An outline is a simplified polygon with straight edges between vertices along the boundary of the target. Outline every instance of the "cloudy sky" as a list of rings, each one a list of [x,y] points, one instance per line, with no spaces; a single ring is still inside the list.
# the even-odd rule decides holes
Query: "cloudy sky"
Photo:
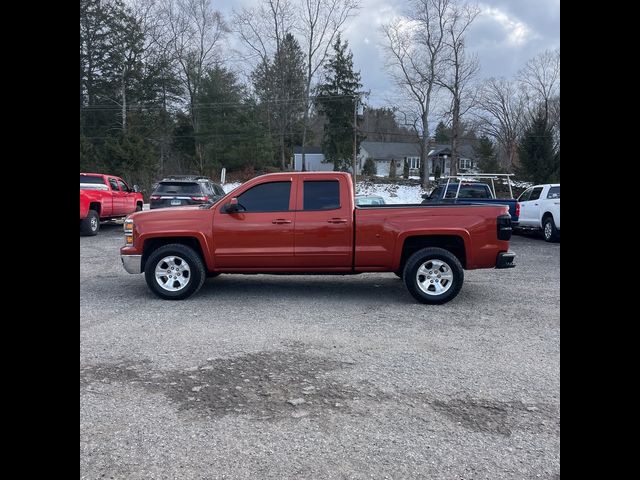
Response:
[[[469,31],[467,45],[469,52],[477,52],[481,66],[481,77],[511,77],[532,57],[545,50],[559,47],[560,0],[484,0],[478,3],[482,12]],[[354,55],[355,68],[360,70],[365,90],[372,92],[368,102],[374,106],[382,106],[395,96],[393,86],[385,70],[381,46],[382,38],[379,28],[381,24],[406,11],[409,5],[408,0],[360,0],[361,8],[356,17],[349,20],[345,27],[343,36],[348,40]],[[261,0],[213,0],[213,4],[221,11],[229,22],[233,8],[256,5]]]

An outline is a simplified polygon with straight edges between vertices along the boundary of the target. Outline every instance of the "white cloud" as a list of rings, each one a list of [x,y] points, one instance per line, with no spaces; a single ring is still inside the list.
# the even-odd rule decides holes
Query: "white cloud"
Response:
[[[528,41],[537,38],[538,36],[528,25],[515,17],[509,15],[502,10],[493,7],[483,6],[481,15],[500,25],[505,33],[507,42],[509,45],[517,47],[523,45]]]

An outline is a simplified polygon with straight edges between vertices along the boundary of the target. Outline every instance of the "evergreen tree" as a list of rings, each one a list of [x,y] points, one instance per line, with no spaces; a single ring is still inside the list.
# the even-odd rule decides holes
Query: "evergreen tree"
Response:
[[[451,129],[447,127],[441,120],[437,126],[435,132],[435,142],[438,143],[446,144],[450,143],[451,139]]]
[[[560,158],[559,153],[554,151],[553,133],[548,123],[546,114],[543,109],[539,109],[533,116],[518,145],[518,153],[520,161],[520,166],[518,170],[518,174],[535,183],[547,183],[559,181]]]
[[[410,170],[409,163],[407,159],[405,159],[403,165],[403,175],[404,179],[408,179],[410,175]]]
[[[369,176],[377,174],[377,168],[375,162],[372,158],[367,158],[363,167],[362,172],[363,175],[369,175]]]
[[[353,156],[354,128],[354,110],[359,91],[362,87],[360,80],[360,72],[353,72],[353,54],[347,50],[348,42],[342,42],[339,34],[333,46],[333,55],[326,64],[327,71],[324,82],[318,88],[316,103],[321,113],[326,114],[327,122],[324,127],[323,149],[326,158],[334,164],[334,170],[346,171],[351,167]],[[356,135],[356,152],[358,149],[362,136]]]
[[[267,117],[268,124],[277,140],[281,168],[285,170],[287,159],[291,156],[293,144],[299,143],[302,131],[302,121],[304,114],[304,98],[306,79],[304,55],[295,37],[288,32],[284,37],[272,61],[258,65],[252,74],[253,84],[263,112]]]
[[[478,146],[474,149],[478,162],[478,166],[481,171],[485,173],[501,173],[501,169],[498,162],[497,155],[494,148],[494,145],[490,138],[486,136],[482,136],[478,142]]]
[[[396,178],[397,174],[397,167],[395,159],[392,159],[390,163],[389,174],[389,178],[394,179]]]

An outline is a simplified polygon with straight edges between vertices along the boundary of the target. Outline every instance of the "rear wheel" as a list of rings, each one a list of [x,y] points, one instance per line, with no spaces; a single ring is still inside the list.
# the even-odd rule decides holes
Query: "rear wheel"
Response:
[[[100,226],[100,221],[98,213],[94,210],[89,210],[87,217],[80,221],[80,231],[81,235],[89,236],[93,236],[97,234],[99,230]]]
[[[179,300],[187,298],[197,292],[203,284],[206,278],[206,271],[202,260],[197,252],[188,246],[181,244],[169,244],[159,248],[150,255],[145,264],[145,277],[147,284],[154,294],[163,299],[172,300]]]
[[[559,236],[552,216],[547,216],[543,221],[543,233],[545,241],[550,242],[556,242]]]
[[[134,211],[138,212],[143,210],[143,204],[141,203],[137,203],[136,208],[136,210]]]
[[[457,257],[447,250],[436,247],[428,247],[415,252],[407,261],[404,271],[404,281],[407,288],[414,298],[422,303],[431,304],[443,304],[453,299],[459,292],[462,286],[464,278],[463,268]]]

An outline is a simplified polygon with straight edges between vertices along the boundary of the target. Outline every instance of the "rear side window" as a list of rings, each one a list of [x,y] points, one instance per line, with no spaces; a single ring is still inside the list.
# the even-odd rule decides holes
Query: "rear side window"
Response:
[[[223,196],[225,195],[225,193],[222,187],[216,184],[213,184],[214,191],[216,195]]]
[[[154,194],[167,195],[177,195],[194,196],[198,196],[202,195],[202,191],[200,185],[196,183],[180,182],[161,182],[158,186],[154,192]]]
[[[532,191],[529,200],[535,200],[539,199],[540,195],[542,191],[543,187],[534,187]]]
[[[304,181],[304,210],[327,210],[340,208],[339,182],[333,180],[329,181]]]
[[[254,186],[249,190],[238,196],[238,203],[245,208],[247,213],[248,212],[289,211],[289,205],[291,186],[291,182],[271,182]]]
[[[459,198],[491,198],[488,191],[488,187],[481,185],[463,185],[460,191]]]
[[[84,175],[80,175],[80,183],[91,184],[103,184],[104,186],[104,180],[102,176]]]
[[[547,197],[549,199],[553,199],[560,198],[560,186],[555,186],[557,187],[550,187]]]
[[[116,180],[112,178],[109,178],[109,183],[111,186],[112,190],[116,191],[120,191],[119,190],[118,184]]]

